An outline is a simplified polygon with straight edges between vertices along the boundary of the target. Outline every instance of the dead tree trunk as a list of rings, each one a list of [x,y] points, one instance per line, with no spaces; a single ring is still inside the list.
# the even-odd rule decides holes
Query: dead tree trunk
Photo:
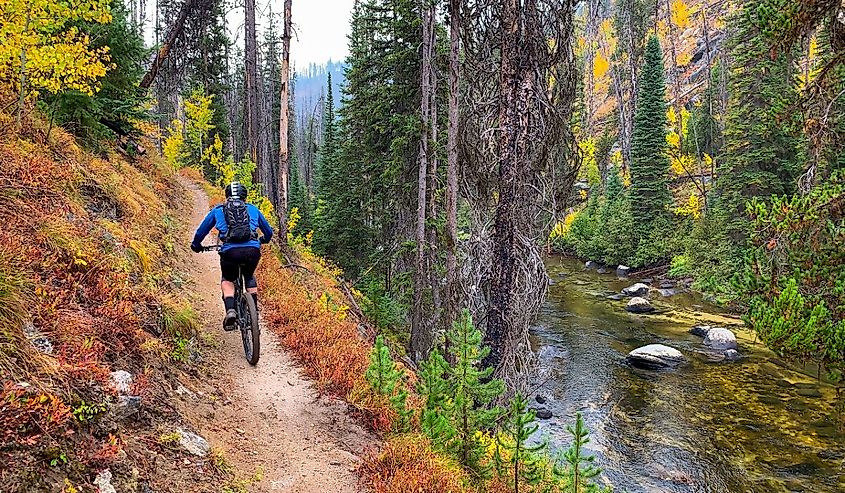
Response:
[[[458,189],[458,147],[460,58],[461,0],[449,0],[450,29],[449,84],[448,120],[446,201],[446,265],[447,269],[446,300],[446,328],[450,327],[456,319],[458,303],[457,295],[458,291],[457,266],[457,211]]]
[[[246,94],[245,105],[247,148],[247,154],[252,162],[256,164],[256,172],[253,180],[258,181],[257,171],[261,165],[259,155],[259,128],[260,130],[258,87],[258,74],[256,28],[255,0],[245,0],[245,90]]]
[[[288,137],[289,131],[289,76],[291,29],[291,14],[292,0],[285,0],[284,7],[284,23],[282,41],[282,57],[280,73],[281,80],[280,85],[279,165],[278,176],[279,180],[278,187],[279,198],[276,207],[279,223],[279,241],[283,248],[287,245],[287,223],[289,160],[289,141]]]
[[[142,80],[139,86],[144,89],[148,89],[152,84],[177,40],[183,33],[186,21],[190,15],[203,6],[203,0],[186,0],[180,10],[176,20],[167,35],[164,42],[159,48],[150,68]]]
[[[411,334],[411,353],[414,360],[418,362],[425,358],[431,348],[433,336],[430,329],[431,324],[424,321],[424,302],[426,287],[430,282],[428,273],[426,224],[428,209],[427,202],[428,198],[429,172],[433,158],[430,145],[431,126],[433,122],[432,113],[432,96],[434,92],[432,76],[433,53],[434,17],[433,6],[429,0],[422,0],[422,45],[420,78],[421,96],[420,108],[421,122],[421,129],[418,162],[417,219],[415,236],[416,242],[416,255],[414,279],[414,301]]]

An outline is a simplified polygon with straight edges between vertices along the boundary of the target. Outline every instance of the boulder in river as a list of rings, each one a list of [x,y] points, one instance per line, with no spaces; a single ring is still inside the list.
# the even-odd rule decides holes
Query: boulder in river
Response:
[[[715,350],[723,351],[731,349],[737,349],[737,341],[734,333],[728,329],[716,327],[708,331],[704,339],[704,344],[709,348]]]
[[[616,273],[617,277],[622,278],[627,278],[630,272],[631,268],[627,266],[623,265],[619,265],[616,269]]]
[[[632,350],[627,357],[628,362],[634,366],[649,369],[656,369],[676,367],[686,362],[686,359],[680,351],[671,347],[660,344],[651,344]]]
[[[659,281],[658,287],[661,289],[671,289],[676,287],[676,283],[672,280],[668,279],[664,279]]]
[[[549,419],[553,417],[553,413],[549,410],[541,407],[542,408],[538,408],[534,409],[536,418],[541,419]]]
[[[592,261],[589,261],[585,262],[585,270],[594,270],[599,268],[599,266],[596,262]]]
[[[701,337],[706,337],[708,332],[713,328],[709,325],[698,325],[691,328],[689,332],[693,335]]]
[[[609,271],[603,267],[599,267],[596,272],[599,274],[605,274]]]
[[[673,288],[661,288],[657,290],[662,297],[669,297],[674,296],[680,293],[680,290]]]
[[[738,360],[741,356],[741,354],[735,349],[730,349],[726,351],[725,350],[724,357],[725,361],[734,361]]]
[[[620,301],[624,299],[625,299],[625,295],[621,294],[615,294],[607,296],[606,295],[606,299],[607,299],[615,301]]]
[[[654,311],[655,309],[647,299],[639,297],[633,297],[628,303],[625,308],[628,312],[635,313],[648,313]]]
[[[641,283],[637,283],[633,285],[623,289],[622,294],[633,297],[640,297],[647,296],[650,289],[648,285]]]

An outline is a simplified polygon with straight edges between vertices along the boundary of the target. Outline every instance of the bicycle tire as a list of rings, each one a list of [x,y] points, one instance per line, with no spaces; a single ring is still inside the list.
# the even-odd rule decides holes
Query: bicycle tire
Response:
[[[254,366],[258,363],[260,356],[260,329],[257,309],[254,299],[250,293],[243,292],[241,295],[242,314],[246,320],[240,320],[240,329],[244,348],[245,356],[249,364]]]

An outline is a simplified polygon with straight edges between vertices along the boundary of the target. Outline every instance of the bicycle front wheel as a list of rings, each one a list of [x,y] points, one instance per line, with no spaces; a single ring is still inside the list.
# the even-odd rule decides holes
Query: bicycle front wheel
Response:
[[[258,314],[255,302],[251,294],[245,292],[241,294],[240,305],[240,327],[245,355],[247,360],[250,365],[256,365],[259,360],[260,354],[260,334]]]

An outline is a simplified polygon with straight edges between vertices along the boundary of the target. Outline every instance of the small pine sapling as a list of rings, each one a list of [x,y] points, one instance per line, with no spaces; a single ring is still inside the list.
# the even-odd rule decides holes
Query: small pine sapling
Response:
[[[594,465],[594,456],[586,455],[583,447],[590,442],[588,429],[584,423],[582,415],[577,412],[575,425],[567,425],[567,431],[573,437],[573,441],[569,448],[564,452],[554,468],[554,474],[561,479],[567,493],[610,493],[611,488],[601,488],[593,480],[602,473],[602,469]]]
[[[450,419],[453,406],[450,384],[446,377],[450,369],[449,365],[436,348],[429,355],[428,359],[420,365],[419,379],[417,385],[417,392],[424,401],[424,405],[420,413],[420,424],[421,430],[430,440],[435,449],[444,450],[449,442],[454,438],[456,433],[455,426]]]
[[[376,339],[370,358],[370,363],[365,376],[370,385],[376,394],[387,397],[399,418],[398,422],[394,424],[396,431],[405,431],[409,428],[411,411],[407,410],[407,401],[408,393],[405,385],[403,373],[396,367],[396,363],[391,358],[389,349],[384,342],[383,336],[379,335]]]
[[[511,401],[502,430],[496,436],[496,443],[494,455],[494,461],[497,471],[502,478],[506,478],[514,493],[520,493],[520,484],[537,485],[545,478],[545,471],[546,457],[543,453],[548,445],[544,442],[532,445],[528,441],[539,429],[534,411],[527,408],[527,400],[520,394],[516,394]]]
[[[480,441],[481,432],[492,429],[501,413],[501,409],[491,404],[505,391],[502,380],[490,379],[492,368],[480,368],[482,360],[489,354],[491,348],[482,346],[482,333],[473,325],[469,311],[464,310],[447,335],[451,355],[454,362],[449,375],[453,400],[452,418],[456,433],[448,448],[462,464],[481,474],[487,473],[479,462],[484,451]]]

